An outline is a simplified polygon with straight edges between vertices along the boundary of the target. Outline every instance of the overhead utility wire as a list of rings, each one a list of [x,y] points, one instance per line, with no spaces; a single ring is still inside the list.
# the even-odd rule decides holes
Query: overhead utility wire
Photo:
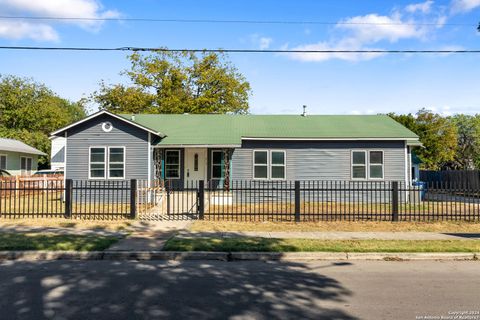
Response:
[[[182,49],[155,48],[149,47],[121,47],[113,48],[91,47],[47,47],[25,46],[0,46],[0,50],[40,50],[63,51],[112,51],[153,52],[204,52],[209,53],[213,52],[220,53],[348,53],[354,54],[367,53],[400,54],[404,53],[407,54],[427,54],[431,53],[444,54],[457,54],[480,53],[480,49],[476,50],[460,49],[462,50],[389,50],[298,50],[294,49],[290,50],[286,49],[270,49],[266,50],[254,49],[190,49],[186,48]]]
[[[327,21],[311,21],[279,20],[235,20],[213,19],[171,19],[149,18],[108,18],[86,17],[64,17],[42,16],[0,16],[0,19],[11,20],[31,20],[84,21],[115,21],[138,22],[180,23],[204,23],[227,24],[270,24],[311,25],[392,25],[431,26],[443,26],[447,25],[452,26],[477,26],[477,23],[434,23],[392,22],[357,22],[341,21],[337,22]]]

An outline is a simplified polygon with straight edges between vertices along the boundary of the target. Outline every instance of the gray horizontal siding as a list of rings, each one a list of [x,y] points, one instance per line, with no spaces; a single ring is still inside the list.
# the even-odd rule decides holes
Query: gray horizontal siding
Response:
[[[376,142],[368,141],[335,141],[327,142],[309,141],[293,142],[271,141],[248,141],[243,144],[241,148],[235,149],[232,160],[232,180],[249,180],[253,178],[253,151],[256,149],[277,149],[286,151],[286,180],[351,180],[351,150],[380,150],[384,152],[384,180],[389,181],[397,180],[405,182],[405,149],[403,141],[380,141]]]
[[[88,179],[89,147],[94,146],[124,146],[126,154],[125,179],[148,179],[148,133],[145,131],[108,115],[102,115],[81,124],[67,131],[66,164],[66,177],[69,179],[84,180]],[[104,132],[102,129],[102,123],[106,121],[112,122],[113,128],[111,132]]]
[[[391,182],[347,181],[300,181],[300,201],[303,203],[313,203],[317,202],[326,203],[330,202],[347,203],[391,203],[391,191],[392,187]],[[251,181],[235,180],[231,182],[230,191],[226,191],[220,190],[211,192],[211,196],[231,196],[234,204],[239,205],[253,203],[270,203],[274,207],[280,204],[293,204],[295,199],[294,186],[294,181]]]

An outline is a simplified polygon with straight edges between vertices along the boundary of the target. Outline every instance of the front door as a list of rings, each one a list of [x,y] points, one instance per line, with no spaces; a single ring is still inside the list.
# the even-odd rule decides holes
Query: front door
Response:
[[[192,180],[195,186],[195,182],[201,180],[207,180],[207,149],[193,148],[185,148],[185,166],[184,175],[185,187],[192,187]]]

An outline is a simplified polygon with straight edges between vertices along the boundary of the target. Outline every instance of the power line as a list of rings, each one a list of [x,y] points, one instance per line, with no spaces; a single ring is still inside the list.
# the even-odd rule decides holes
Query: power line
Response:
[[[96,47],[46,47],[24,46],[0,46],[0,50],[35,50],[58,51],[119,51],[142,52],[189,52],[196,53],[200,52],[211,53],[304,53],[331,54],[335,53],[356,54],[435,54],[475,54],[480,53],[480,49],[442,50],[411,50],[407,49],[397,50],[300,50],[294,49],[290,50],[286,49],[271,49],[267,50],[253,49],[190,49],[186,48],[182,49],[176,49],[145,47],[118,47],[114,48]]]
[[[424,23],[402,22],[358,22],[340,21],[336,22],[328,21],[313,21],[279,20],[235,20],[213,19],[172,19],[150,18],[110,18],[88,17],[62,17],[40,16],[0,16],[0,19],[9,20],[27,20],[60,21],[103,21],[146,22],[169,23],[194,23],[217,24],[274,24],[297,25],[382,25],[405,26],[468,26],[470,27],[479,25],[476,23]]]

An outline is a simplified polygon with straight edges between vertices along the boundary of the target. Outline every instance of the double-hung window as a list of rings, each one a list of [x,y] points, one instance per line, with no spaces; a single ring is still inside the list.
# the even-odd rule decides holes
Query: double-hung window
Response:
[[[374,180],[376,179],[380,180],[384,178],[384,160],[383,151],[362,151],[352,151],[352,179],[370,179]]]
[[[0,169],[3,170],[7,170],[7,156],[5,155],[0,155]]]
[[[255,152],[254,150],[254,179],[268,179],[268,151],[260,151],[256,150]]]
[[[352,179],[366,179],[367,177],[367,160],[366,151],[352,151]]]
[[[214,150],[212,152],[212,166],[211,171],[212,179],[218,180],[222,179],[224,174],[223,171],[224,161],[223,157],[224,157],[224,151]]]
[[[125,179],[125,147],[90,147],[89,162],[89,179]]]
[[[285,179],[285,151],[271,151],[271,158],[270,156],[271,162],[270,175],[271,179]]]
[[[253,168],[254,166],[253,175],[254,179],[265,179],[280,180],[285,179],[286,173],[285,164],[286,166],[286,160],[285,151],[267,150],[254,150]]]
[[[165,153],[165,178],[168,179],[179,179],[180,177],[180,151],[178,150],[166,150]]]
[[[372,179],[383,179],[384,173],[384,166],[383,151],[370,151],[369,154],[369,178]]]
[[[106,179],[106,161],[107,163],[106,154],[106,147],[91,147],[90,150],[89,160],[90,158],[89,167],[89,179]]]
[[[108,177],[111,179],[125,179],[125,147],[109,147],[108,150],[109,153],[108,158]]]
[[[20,158],[21,162],[20,166],[21,168],[21,174],[24,175],[30,175],[32,170],[32,158],[30,157],[22,157]]]

